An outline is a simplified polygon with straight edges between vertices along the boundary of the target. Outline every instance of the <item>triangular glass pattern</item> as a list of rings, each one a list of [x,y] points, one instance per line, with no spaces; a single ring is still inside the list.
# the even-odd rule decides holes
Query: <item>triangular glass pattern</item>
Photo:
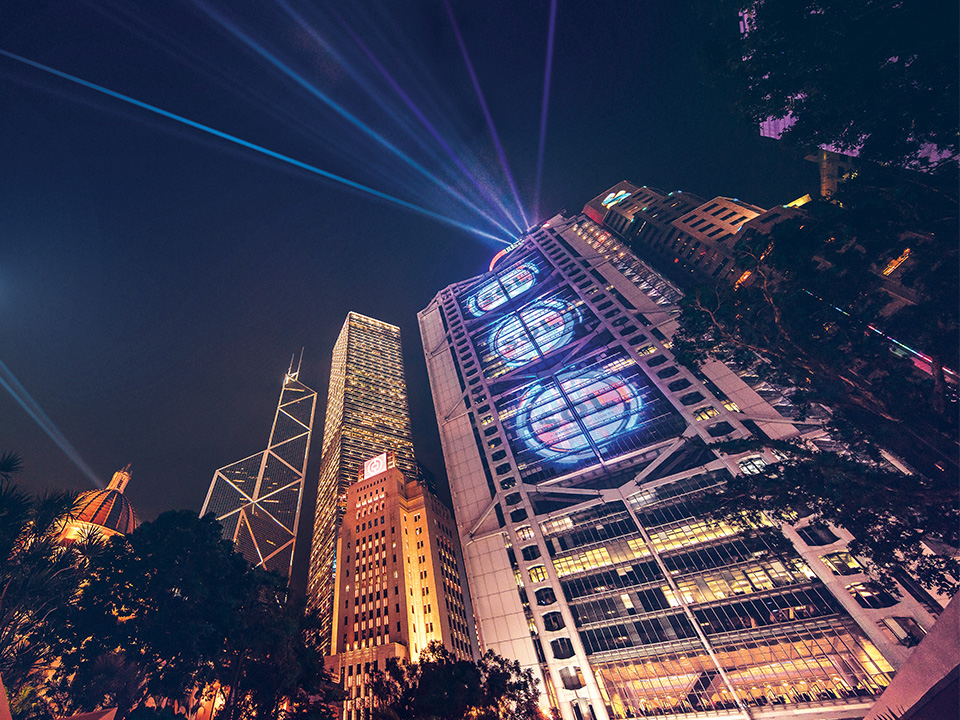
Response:
[[[308,429],[281,410],[278,415],[273,434],[271,438],[271,446],[307,433]]]
[[[271,453],[283,460],[298,472],[302,469],[302,464],[306,456],[306,448],[308,436],[304,434],[299,437],[271,447]]]
[[[224,538],[235,539],[237,549],[253,565],[262,565],[285,575],[289,573],[291,560],[295,547],[295,535],[311,434],[317,394],[297,380],[296,372],[286,376],[267,450],[226,466],[216,471],[201,514],[213,512],[224,527]]]
[[[291,565],[291,558],[294,546],[292,542],[273,555],[269,557],[264,561],[263,566],[266,570],[272,571],[284,575],[288,573]]]

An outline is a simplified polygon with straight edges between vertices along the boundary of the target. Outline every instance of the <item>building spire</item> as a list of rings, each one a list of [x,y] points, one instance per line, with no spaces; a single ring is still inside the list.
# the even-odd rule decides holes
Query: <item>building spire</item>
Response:
[[[129,462],[120,470],[114,473],[107,489],[110,490],[116,490],[122,494],[131,477],[131,465]]]

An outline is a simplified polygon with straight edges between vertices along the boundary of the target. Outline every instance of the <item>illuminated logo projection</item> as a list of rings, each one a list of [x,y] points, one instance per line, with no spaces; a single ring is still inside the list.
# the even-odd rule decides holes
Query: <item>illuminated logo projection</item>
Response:
[[[604,208],[609,208],[621,202],[633,194],[624,190],[621,190],[615,193],[611,191],[601,203]]]
[[[533,361],[555,349],[567,344],[573,337],[575,328],[580,319],[579,313],[575,307],[562,300],[545,300],[522,309],[516,314],[511,315],[497,326],[492,335],[491,346],[509,367],[519,367]]]
[[[467,303],[468,310],[474,317],[478,317],[505,304],[509,299],[517,296],[530,289],[534,284],[539,271],[535,264],[527,262],[517,266],[503,273],[499,278],[495,278],[481,286],[477,292],[468,298]]]
[[[492,272],[498,261],[521,246],[524,241],[523,237],[512,244],[500,251],[492,258],[488,269]]]
[[[388,453],[383,453],[366,461],[363,466],[361,479],[366,479],[386,471],[390,467],[395,467],[392,456],[388,458]]]
[[[521,397],[518,419],[518,435],[538,455],[563,463],[574,462],[594,454],[587,436],[583,432],[583,426],[597,446],[603,446],[618,436],[639,426],[642,403],[638,390],[620,377],[593,371],[561,374],[554,380],[535,384]],[[582,423],[582,428],[571,410],[571,405]]]

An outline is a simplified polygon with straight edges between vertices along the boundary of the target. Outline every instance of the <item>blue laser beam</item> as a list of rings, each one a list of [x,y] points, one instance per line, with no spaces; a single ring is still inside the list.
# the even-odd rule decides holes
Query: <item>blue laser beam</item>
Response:
[[[541,109],[535,187],[534,206],[535,211],[540,217],[540,197],[543,168],[546,132],[549,102],[549,96],[551,81],[557,6],[557,0],[551,0],[549,19],[545,75]]]
[[[482,209],[392,143],[341,105],[320,90],[237,26],[216,11],[202,3],[196,2],[199,7],[229,32],[285,75],[383,148],[413,169],[441,190],[454,198],[504,232],[512,235],[509,230]]]
[[[474,235],[492,240],[509,246],[511,242],[462,222],[338,175],[272,150],[126,95],[5,50],[0,49],[0,55],[85,87],[201,131],[255,151],[348,187],[368,194],[446,224],[466,231]]]
[[[501,164],[524,223],[524,229],[530,226],[525,212],[503,148],[497,132],[490,112],[471,61],[464,41],[461,34],[450,4],[448,0],[444,0],[444,4],[475,91],[494,143]]]
[[[14,399],[64,453],[71,462],[98,488],[104,488],[105,484],[83,459],[77,451],[5,364],[0,360],[0,386],[7,390]]]

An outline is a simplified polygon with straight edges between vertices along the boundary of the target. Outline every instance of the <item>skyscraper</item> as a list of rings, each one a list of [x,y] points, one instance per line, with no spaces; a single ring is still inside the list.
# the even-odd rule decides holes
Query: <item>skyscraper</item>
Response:
[[[896,599],[872,583],[862,564],[846,549],[849,533],[804,519],[784,529],[785,544],[764,524],[746,537],[732,527],[696,517],[690,499],[777,459],[770,451],[727,454],[710,445],[735,438],[797,438],[813,447],[832,443],[820,427],[796,422],[789,390],[759,378],[760,357],[740,366],[711,362],[695,372],[677,363],[670,349],[681,292],[635,257],[616,235],[593,218],[641,189],[622,184],[590,202],[583,215],[554,217],[510,248],[487,273],[443,289],[418,317],[480,643],[540,673],[545,701],[567,720],[620,718],[655,715],[698,717],[703,713],[755,718],[789,716],[796,711],[820,718],[861,717],[932,621],[937,608],[913,587]],[[689,207],[672,208],[678,217],[703,203],[699,198]]]
[[[300,367],[295,371],[291,367],[285,377],[266,450],[219,469],[215,473],[201,511],[201,517],[212,511],[224,529],[224,537],[233,541],[241,553],[253,564],[289,577],[296,543],[304,476],[306,469],[317,394],[298,380]]]
[[[343,720],[361,720],[370,716],[372,702],[369,671],[384,668],[387,659],[414,660],[430,642],[439,641],[457,657],[470,660],[473,651],[468,622],[471,612],[461,582],[462,565],[453,514],[425,485],[414,478],[406,478],[396,467],[393,453],[384,453],[365,462],[356,481],[346,491],[346,510],[338,540],[335,601],[333,615],[334,637],[330,667],[343,684],[346,692]]]
[[[308,582],[308,604],[321,612],[321,638],[325,646],[330,640],[337,533],[343,515],[347,489],[354,481],[365,460],[384,452],[394,452],[396,468],[411,479],[417,474],[413,447],[401,348],[399,327],[350,311],[334,346],[321,456],[321,461]]]

